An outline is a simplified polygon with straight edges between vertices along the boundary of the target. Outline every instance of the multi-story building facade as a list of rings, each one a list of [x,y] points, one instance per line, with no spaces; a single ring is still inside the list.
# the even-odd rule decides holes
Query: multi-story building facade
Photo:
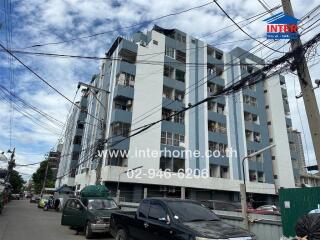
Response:
[[[51,169],[53,174],[53,178],[56,179],[59,167],[61,154],[62,149],[63,145],[62,144],[58,144],[56,151],[50,151],[48,157],[49,165]]]
[[[248,183],[247,190],[254,195],[275,195],[279,187],[294,187],[293,154],[291,150],[288,132],[292,127],[286,96],[284,76],[276,76],[226,96],[220,96],[172,118],[173,114],[206,98],[246,76],[262,66],[263,60],[239,47],[229,52],[224,52],[176,29],[164,29],[156,26],[145,34],[140,32],[133,35],[131,39],[117,38],[107,53],[108,59],[103,62],[100,73],[92,79],[91,85],[111,92],[105,95],[102,91],[93,95],[88,94],[88,113],[99,118],[87,118],[80,159],[87,159],[78,169],[75,179],[77,190],[96,182],[96,162],[92,153],[97,140],[104,137],[107,141],[104,148],[110,152],[124,151],[129,154],[115,156],[105,155],[101,172],[101,180],[115,193],[118,180],[120,184],[120,191],[132,193],[130,199],[142,197],[145,188],[154,195],[164,194],[183,195],[193,198],[212,198],[235,199],[239,198],[239,186],[245,177]],[[271,144],[277,144],[274,148],[245,161],[245,176],[242,174],[241,159]],[[152,175],[166,169],[172,172],[193,171],[190,177],[172,173],[169,179]],[[161,119],[166,119],[131,138],[127,138],[144,126]],[[125,170],[140,167],[138,177],[123,173]],[[220,156],[211,156],[204,154],[210,152],[218,151]],[[103,119],[105,127],[99,128],[99,119]],[[137,154],[141,149],[146,153],[142,156]],[[149,151],[154,151],[160,154],[145,154]],[[189,153],[200,152],[196,156]],[[200,173],[206,173],[204,178]]]
[[[59,187],[63,185],[74,186],[74,180],[78,162],[82,148],[82,137],[84,130],[85,123],[87,114],[87,93],[88,92],[84,91],[80,101],[75,103],[76,105],[73,106],[69,115],[65,129],[63,146],[61,148],[61,153],[59,167],[57,171],[57,179],[55,183],[55,187]]]

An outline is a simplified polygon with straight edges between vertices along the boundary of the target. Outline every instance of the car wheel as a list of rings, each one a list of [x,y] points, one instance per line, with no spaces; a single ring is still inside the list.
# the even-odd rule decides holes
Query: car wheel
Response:
[[[119,229],[117,232],[115,239],[116,240],[128,240],[128,235],[126,231],[122,229]]]
[[[85,227],[85,235],[86,239],[91,239],[93,234],[92,231],[90,222],[88,221]]]

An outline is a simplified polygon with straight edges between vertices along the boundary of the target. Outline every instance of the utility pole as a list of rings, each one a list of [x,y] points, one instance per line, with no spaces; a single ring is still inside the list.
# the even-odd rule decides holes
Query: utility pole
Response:
[[[9,182],[10,178],[12,172],[14,167],[15,167],[15,158],[14,160],[15,154],[15,149],[14,147],[12,151],[10,150],[7,152],[11,153],[11,156],[9,161],[8,162],[7,175],[5,181],[5,182]]]
[[[317,104],[315,95],[306,59],[302,50],[294,58],[294,69],[297,70],[299,81],[305,106],[306,113],[308,121],[314,149],[318,167],[319,171],[320,169],[320,119],[319,110]],[[282,2],[283,10],[285,14],[294,17],[292,6],[290,0],[281,0]],[[295,48],[303,46],[302,45],[300,38],[290,40],[293,51]]]
[[[87,87],[97,101],[103,108],[104,112],[104,116],[101,121],[101,136],[98,142],[96,150],[97,152],[100,151],[104,150],[104,146],[105,140],[107,137],[107,124],[106,122],[108,118],[108,94],[111,93],[107,90],[100,88],[81,82],[78,83],[78,89],[82,86]],[[101,174],[103,155],[102,153],[102,157],[98,157],[98,163],[96,169],[96,185],[99,185],[101,182]],[[101,91],[105,93],[106,100],[103,104],[96,95],[96,93],[101,92]]]

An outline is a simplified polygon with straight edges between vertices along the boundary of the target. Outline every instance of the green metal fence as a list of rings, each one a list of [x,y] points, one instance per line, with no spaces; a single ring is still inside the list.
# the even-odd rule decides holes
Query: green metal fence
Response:
[[[284,189],[279,189],[279,200],[281,211],[281,216],[283,228],[283,232],[284,236],[288,237],[292,237],[296,235],[294,229],[298,219],[304,215],[309,213],[312,210],[317,209],[320,202],[320,187],[314,187],[310,188],[306,188]]]

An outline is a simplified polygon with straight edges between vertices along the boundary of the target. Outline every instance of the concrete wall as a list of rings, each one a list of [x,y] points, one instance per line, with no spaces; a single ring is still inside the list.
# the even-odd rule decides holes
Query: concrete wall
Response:
[[[136,70],[134,99],[132,115],[133,122],[130,128],[134,129],[145,125],[152,122],[160,120],[161,116],[163,85],[163,65],[153,65],[137,64]],[[130,146],[128,162],[128,168],[134,168],[138,166],[142,166],[147,169],[159,169],[160,163],[160,157],[155,157],[147,158],[136,156],[135,151],[138,150],[145,150],[149,149],[155,151],[160,151],[160,143],[161,131],[160,124],[157,124],[146,131],[130,139]],[[137,61],[157,61],[164,62],[165,40],[165,36],[155,31],[152,31],[152,41],[150,41],[146,47],[139,45],[138,50]],[[151,115],[149,111],[148,117],[140,115],[151,110],[154,114]],[[160,53],[152,56],[148,55],[142,56],[145,54]]]
[[[266,104],[269,105],[269,109],[267,111],[268,116],[268,120],[272,123],[269,128],[270,132],[270,136],[273,140],[276,145],[272,150],[271,148],[271,154],[276,157],[273,161],[273,174],[278,176],[276,180],[275,178],[275,183],[278,188],[282,187],[286,188],[290,188],[295,187],[290,150],[288,139],[288,135],[287,131],[286,120],[284,117],[284,110],[279,76],[275,76],[265,81],[266,97]]]

